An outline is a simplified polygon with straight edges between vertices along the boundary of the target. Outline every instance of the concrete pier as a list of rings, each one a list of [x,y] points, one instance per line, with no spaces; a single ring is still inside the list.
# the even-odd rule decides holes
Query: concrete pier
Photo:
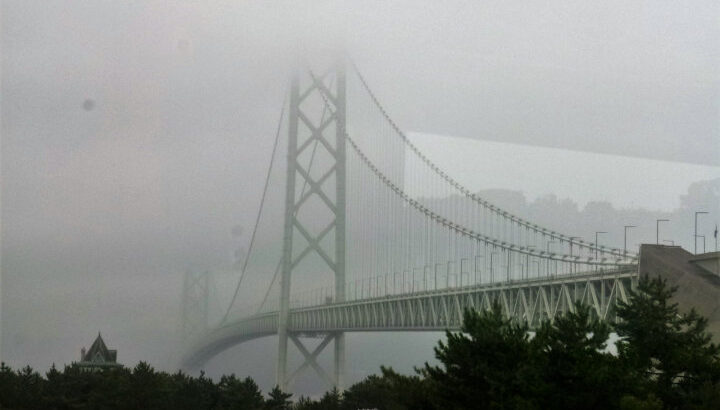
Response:
[[[671,246],[643,244],[640,249],[638,268],[640,275],[660,276],[666,279],[669,285],[679,287],[673,299],[679,304],[681,311],[687,311],[693,307],[709,320],[708,329],[713,335],[714,342],[720,342],[720,275],[716,274],[712,267],[717,265],[720,254],[716,252],[705,254],[695,255],[677,246]]]

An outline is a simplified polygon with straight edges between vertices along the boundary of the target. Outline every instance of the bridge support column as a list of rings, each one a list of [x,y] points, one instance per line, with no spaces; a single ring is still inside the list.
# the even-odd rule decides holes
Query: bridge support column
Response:
[[[346,80],[342,62],[336,68],[337,83],[336,92],[336,113],[337,117],[336,138],[337,155],[336,160],[336,206],[335,251],[336,268],[335,273],[335,288],[336,302],[345,302],[346,232],[346,111]],[[343,332],[339,332],[335,334],[334,351],[334,366],[335,386],[340,390],[344,390],[345,358],[345,336]]]
[[[342,331],[335,334],[334,355],[334,382],[336,387],[340,390],[344,390],[345,364],[345,335]]]
[[[285,212],[283,242],[282,269],[280,283],[280,304],[278,326],[278,357],[276,377],[276,385],[285,392],[287,386],[287,363],[289,308],[293,248],[292,250],[295,214],[297,151],[299,108],[299,80],[296,72],[291,80],[289,111],[287,168]]]
[[[313,354],[308,351],[292,331],[290,320],[290,294],[292,273],[305,256],[313,251],[325,262],[334,276],[335,287],[332,302],[345,302],[346,193],[346,81],[342,62],[336,62],[334,68],[326,74],[318,76],[310,70],[293,75],[290,93],[288,128],[288,143],[285,208],[279,317],[278,324],[279,345],[278,343],[277,384],[283,390],[288,390],[288,384],[307,364],[338,388],[342,388],[344,369],[345,338],[343,332],[334,332],[326,337]],[[311,206],[307,200],[313,194],[321,198],[324,208],[313,212],[330,212],[333,221],[316,236],[311,228],[298,218],[300,209]],[[314,142],[325,148],[332,162],[321,177],[313,176],[309,165],[299,163],[299,157]],[[331,380],[317,364],[315,358],[330,341],[334,341],[334,376]],[[305,364],[288,378],[287,371],[288,340],[292,341],[305,357]],[[313,99],[323,101],[322,116],[319,120],[314,117],[308,106],[312,104]],[[295,232],[304,237],[305,249],[296,255],[293,250]],[[322,240],[330,231],[334,231],[334,244],[328,245]],[[323,184],[334,174],[334,192],[323,187],[331,184]],[[297,192],[296,179],[303,185],[302,192]],[[305,186],[309,186],[310,190],[305,192]]]

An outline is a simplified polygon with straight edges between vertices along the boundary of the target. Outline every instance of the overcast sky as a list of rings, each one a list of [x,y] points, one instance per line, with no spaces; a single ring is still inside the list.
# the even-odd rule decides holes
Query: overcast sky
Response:
[[[717,1],[593,2],[453,1],[276,2],[56,1],[2,1],[2,129],[2,356],[9,364],[41,366],[75,360],[82,344],[89,345],[99,329],[127,364],[142,359],[170,369],[181,274],[188,269],[226,269],[238,244],[230,233],[233,225],[251,226],[256,210],[289,68],[298,56],[312,56],[317,50],[342,49],[348,51],[392,115],[408,131],[666,161],[666,167],[720,167],[720,5]],[[573,199],[584,202],[596,192],[579,183]],[[569,189],[554,191],[551,185],[545,191],[572,195]],[[498,170],[497,189],[503,180]]]

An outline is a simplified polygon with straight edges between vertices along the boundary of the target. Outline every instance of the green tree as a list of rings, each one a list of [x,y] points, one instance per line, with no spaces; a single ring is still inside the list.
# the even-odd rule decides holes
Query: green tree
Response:
[[[218,400],[218,393],[217,388],[213,381],[205,376],[204,372],[200,373],[199,377],[192,377],[180,371],[169,377],[169,382],[172,387],[172,392],[167,408],[180,410],[207,409],[213,408]]]
[[[707,319],[702,317],[693,309],[686,313],[679,312],[678,304],[671,299],[676,289],[668,286],[666,280],[658,277],[651,279],[646,275],[640,279],[637,291],[630,291],[628,303],[621,303],[618,309],[618,316],[622,319],[616,327],[617,333],[621,338],[617,344],[620,360],[627,365],[627,372],[633,375],[640,385],[638,393],[639,397],[647,397],[651,394],[660,399],[667,408],[689,408],[693,405],[701,404],[704,389],[717,384],[720,380],[720,348],[711,342],[711,337],[707,331]]]
[[[443,366],[431,366],[426,363],[422,373],[432,381],[442,408],[467,409],[505,409],[534,408],[530,393],[539,380],[532,362],[532,350],[527,327],[504,317],[499,304],[495,302],[490,310],[481,312],[465,311],[462,331],[457,333],[446,332],[447,342],[440,341],[434,353]]]
[[[283,392],[277,385],[269,392],[269,398],[265,402],[265,408],[269,410],[286,410],[291,408],[292,402],[293,401],[289,400],[292,394]]]
[[[313,410],[317,408],[317,403],[308,397],[302,396],[300,396],[300,397],[293,407],[293,410]]]
[[[29,365],[16,372],[15,387],[17,390],[16,401],[15,406],[27,409],[43,409],[44,407],[42,399],[43,396],[44,380],[40,374],[33,370]]]
[[[663,410],[663,404],[661,400],[656,397],[652,394],[643,399],[640,399],[634,396],[630,395],[623,396],[620,401],[620,410]]]
[[[234,375],[226,376],[222,376],[218,384],[219,396],[218,408],[223,409],[233,409],[256,410],[262,409],[264,404],[264,400],[260,391],[257,385],[250,377],[240,380]]]
[[[19,387],[17,377],[14,371],[3,362],[0,365],[0,408],[10,408],[17,407],[17,403],[19,403],[18,397]]]
[[[114,382],[106,383],[107,389],[97,389],[96,391],[102,393],[97,400],[102,402],[102,397],[109,393],[112,394],[112,390],[117,389],[116,384],[122,388],[122,393],[116,396],[117,400],[124,403],[125,408],[134,409],[162,408],[168,401],[168,391],[164,374],[156,372],[154,368],[147,363],[141,361],[136,365],[131,374],[125,373],[123,375],[124,369],[117,372],[113,369],[109,369],[101,372],[92,372],[92,377],[101,376],[100,382],[114,380]]]
[[[618,359],[610,353],[604,352],[610,331],[610,326],[593,315],[590,306],[576,303],[573,310],[556,318],[554,322],[544,321],[532,342],[536,349],[533,353],[536,368],[540,373],[540,379],[535,387],[540,408],[569,409],[609,409],[618,407],[620,394],[627,388],[618,369]]]
[[[342,395],[336,387],[333,387],[333,389],[325,393],[321,399],[317,403],[316,410],[341,410],[342,399]]]
[[[397,410],[408,409],[419,410],[435,408],[432,401],[432,387],[428,381],[417,376],[407,376],[396,373],[392,368],[381,367],[381,375],[372,375],[357,383],[343,393],[343,408],[348,410],[362,408],[373,408],[381,410]]]

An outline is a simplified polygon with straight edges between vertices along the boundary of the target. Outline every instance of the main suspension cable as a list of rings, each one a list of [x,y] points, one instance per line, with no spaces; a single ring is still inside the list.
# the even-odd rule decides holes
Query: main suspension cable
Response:
[[[620,257],[632,256],[632,254],[619,249],[602,246],[580,240],[574,238],[540,226],[508,212],[473,193],[468,189],[443,171],[417,148],[389,115],[377,98],[360,72],[356,64],[350,59],[350,64],[361,83],[363,87],[386,120],[413,153],[432,170],[449,184],[465,196],[474,201],[487,208],[499,216],[535,232],[579,247],[598,251]]]
[[[256,312],[256,314],[260,313],[266,302],[274,284],[277,281],[282,263],[282,258],[281,256],[273,275],[272,280],[267,290],[259,307]],[[319,141],[315,140],[309,161],[307,172],[310,176],[316,154]],[[320,123],[323,123],[326,117],[328,110],[327,104],[324,104],[322,114],[320,119]],[[302,190],[301,188],[300,198],[304,197],[308,184],[308,180],[304,179]],[[332,79],[329,86],[332,87]],[[293,212],[297,215],[297,209]]]
[[[260,205],[251,237],[249,248],[245,258],[238,283],[235,289],[233,297],[224,316],[220,323],[224,323],[227,319],[238,295],[240,287],[245,276],[247,267],[255,241],[258,228],[265,202],[266,196],[273,167],[283,121],[287,100],[287,91],[283,100],[283,101],[279,120],[268,169],[261,198]]]
[[[604,259],[599,261],[589,257],[582,260],[580,256],[571,256],[542,251],[535,251],[528,248],[498,240],[476,232],[436,213],[412,197],[394,183],[375,166],[352,138],[346,134],[346,138],[350,145],[359,157],[380,181],[399,196],[404,202],[451,231],[505,250],[556,261],[571,262],[593,265],[617,265],[622,264],[622,259],[619,259],[615,262],[606,262]],[[632,255],[627,258],[632,260]]]

